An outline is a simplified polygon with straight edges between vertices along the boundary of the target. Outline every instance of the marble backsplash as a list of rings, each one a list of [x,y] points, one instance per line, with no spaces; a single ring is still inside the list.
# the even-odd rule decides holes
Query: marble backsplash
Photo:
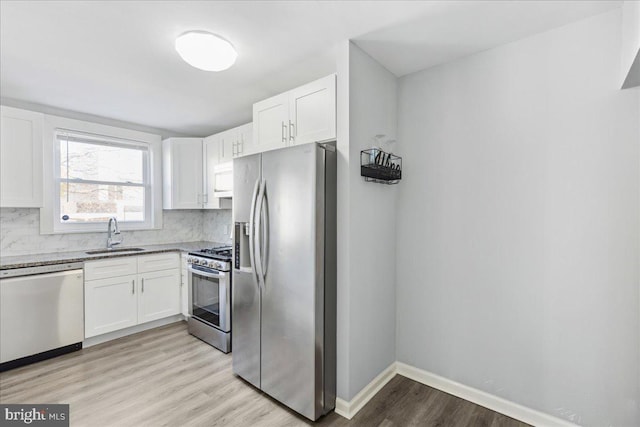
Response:
[[[106,243],[106,233],[84,233],[43,235],[39,234],[39,220],[40,210],[36,208],[0,208],[0,256],[10,256],[94,249],[104,247]],[[231,210],[212,211],[190,210],[164,210],[163,215],[163,230],[122,231],[125,246],[136,246],[205,240],[225,243],[230,242],[229,233],[231,222]]]
[[[232,210],[229,209],[225,210],[209,210],[203,211],[202,238],[201,240],[225,243],[231,243]]]

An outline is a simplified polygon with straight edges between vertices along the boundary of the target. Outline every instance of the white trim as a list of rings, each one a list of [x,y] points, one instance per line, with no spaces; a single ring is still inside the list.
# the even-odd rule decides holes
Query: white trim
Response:
[[[535,426],[554,427],[574,427],[577,425],[568,421],[521,405],[502,398],[420,369],[400,362],[396,362],[397,372],[400,375],[458,397],[531,425]]]
[[[102,135],[120,140],[134,141],[149,146],[146,165],[148,180],[145,190],[145,204],[150,205],[150,217],[143,222],[121,223],[120,230],[155,230],[163,228],[162,211],[162,171],[161,154],[162,148],[160,135],[156,135],[148,133],[90,122],[49,115],[44,115],[43,138],[44,151],[43,170],[44,180],[43,203],[40,213],[40,234],[92,233],[104,231],[105,224],[68,224],[64,226],[54,221],[54,212],[57,201],[55,196],[57,192],[56,187],[58,180],[55,174],[56,167],[55,162],[57,145],[55,132],[61,129],[65,129],[87,134]]]
[[[361,409],[396,375],[397,371],[396,367],[397,363],[394,362],[376,377],[358,393],[354,397],[350,402],[348,402],[340,398],[336,398],[336,403],[335,412],[340,415],[350,420]]]
[[[83,342],[83,348],[87,348],[106,342],[130,335],[145,331],[151,329],[185,320],[185,316],[178,314],[169,317],[137,325],[127,328],[96,336],[94,337],[86,338]]]
[[[394,362],[367,385],[349,402],[336,397],[335,413],[350,420],[397,374],[476,404],[515,419],[534,426],[555,427],[576,427],[577,425],[565,420],[521,405],[483,391],[465,385],[401,362]]]

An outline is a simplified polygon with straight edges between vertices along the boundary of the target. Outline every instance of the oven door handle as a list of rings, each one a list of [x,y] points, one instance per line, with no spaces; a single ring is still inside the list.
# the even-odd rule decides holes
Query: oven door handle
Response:
[[[226,273],[223,272],[205,271],[191,267],[188,267],[188,271],[194,274],[195,274],[206,277],[215,278],[222,278],[226,276]]]

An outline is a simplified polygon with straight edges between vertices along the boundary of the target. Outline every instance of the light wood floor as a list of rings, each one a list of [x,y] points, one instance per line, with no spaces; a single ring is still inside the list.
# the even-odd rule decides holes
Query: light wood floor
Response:
[[[235,376],[231,370],[231,355],[225,355],[188,334],[184,321],[98,345],[70,354],[6,372],[0,374],[0,403],[69,403],[72,427],[89,426],[93,427],[112,426],[295,426],[314,425],[284,407]],[[332,412],[314,424],[321,426],[518,426],[525,425],[507,417],[397,375],[350,422]]]

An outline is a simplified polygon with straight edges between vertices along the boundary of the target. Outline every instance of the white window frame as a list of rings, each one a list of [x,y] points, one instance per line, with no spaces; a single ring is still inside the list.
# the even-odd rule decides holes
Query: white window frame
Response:
[[[65,132],[108,142],[113,142],[119,145],[127,145],[148,146],[148,153],[144,168],[145,178],[145,221],[123,222],[119,224],[121,230],[146,230],[162,228],[162,190],[161,167],[161,136],[137,131],[99,124],[54,116],[45,115],[44,138],[44,163],[43,167],[44,183],[43,205],[40,215],[40,224],[41,234],[86,233],[107,232],[107,222],[67,223],[60,220],[60,144],[58,140],[58,135]]]

